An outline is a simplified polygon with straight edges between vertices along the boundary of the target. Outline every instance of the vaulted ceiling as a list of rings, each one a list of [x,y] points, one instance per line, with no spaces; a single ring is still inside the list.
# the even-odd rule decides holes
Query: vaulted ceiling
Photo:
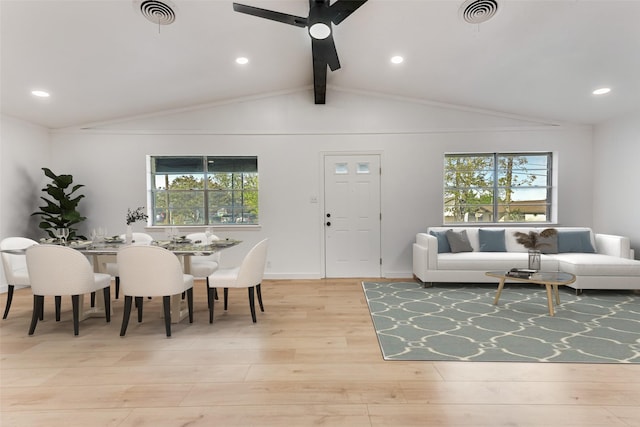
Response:
[[[309,90],[309,103],[313,103],[311,41],[306,29],[234,12],[230,0],[163,0],[175,12],[175,22],[161,26],[145,18],[140,10],[141,0],[0,0],[1,113],[52,128],[62,128],[214,103],[297,90]],[[328,71],[326,105],[317,105],[318,110],[332,105],[332,90],[343,90],[423,101],[431,101],[562,122],[593,124],[640,109],[640,0],[497,0],[498,11],[491,19],[479,24],[466,23],[459,12],[464,0],[370,0],[339,25],[334,26],[334,38],[342,67],[334,72]],[[308,0],[239,0],[244,4],[306,17],[310,8]],[[38,88],[50,92],[50,98],[38,99],[29,93]],[[591,91],[604,86],[612,88],[610,94],[595,96]],[[403,64],[389,62],[393,55],[403,55]],[[250,60],[243,66],[234,61],[242,55]]]

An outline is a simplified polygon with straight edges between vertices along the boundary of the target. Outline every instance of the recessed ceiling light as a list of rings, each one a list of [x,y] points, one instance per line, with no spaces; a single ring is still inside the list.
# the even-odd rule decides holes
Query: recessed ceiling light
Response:
[[[391,58],[391,62],[395,64],[399,64],[403,62],[404,60],[405,59],[401,56],[394,56]]]
[[[248,63],[249,62],[248,58],[244,57],[239,57],[236,59],[236,63],[242,65],[244,65]]]
[[[612,90],[611,89],[607,87],[602,87],[604,88],[599,88],[593,91],[592,94],[597,95],[603,95],[608,93]]]
[[[37,97],[46,98],[50,96],[51,95],[47,92],[42,90],[34,90],[30,93],[33,95]]]

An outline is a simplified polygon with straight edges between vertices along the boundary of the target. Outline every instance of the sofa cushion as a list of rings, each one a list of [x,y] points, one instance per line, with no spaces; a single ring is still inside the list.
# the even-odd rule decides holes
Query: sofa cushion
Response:
[[[452,253],[468,252],[472,252],[473,249],[470,243],[465,229],[459,232],[456,232],[452,230],[446,230],[446,236],[449,243],[450,247]]]
[[[591,233],[587,230],[560,230],[557,235],[558,239],[558,253],[566,253],[570,252],[585,253],[595,253],[595,249],[591,243]]]
[[[640,261],[613,256],[600,254],[586,253],[561,253],[556,255],[552,255],[559,263],[559,270],[570,273],[578,276],[636,276],[640,282]]]
[[[481,252],[476,252],[454,253],[438,254],[437,265],[438,270],[478,271],[483,272],[495,270],[496,271],[507,271],[513,268],[528,268],[528,257],[527,253],[519,252]],[[558,271],[558,261],[550,256],[543,255],[541,260],[542,270],[551,271]]]
[[[505,237],[505,229],[492,230],[494,229],[484,229],[480,228],[479,231],[479,247],[481,252],[506,252]]]
[[[436,231],[430,230],[428,233],[437,238],[438,244],[438,253],[447,253],[451,252],[451,248],[448,240],[446,234],[447,231]]]

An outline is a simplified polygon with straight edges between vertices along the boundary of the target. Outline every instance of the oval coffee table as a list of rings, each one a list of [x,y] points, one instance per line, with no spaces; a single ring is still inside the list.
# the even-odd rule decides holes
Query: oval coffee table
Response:
[[[552,295],[552,290],[555,295],[556,304],[560,305],[560,302],[558,286],[570,284],[575,282],[576,278],[574,274],[563,272],[548,272],[540,271],[532,274],[527,277],[517,277],[508,275],[508,272],[502,271],[492,271],[484,273],[488,276],[500,279],[499,285],[497,291],[494,301],[494,305],[497,305],[506,280],[543,285],[545,286],[547,295],[549,312],[550,316],[554,316],[553,300]]]

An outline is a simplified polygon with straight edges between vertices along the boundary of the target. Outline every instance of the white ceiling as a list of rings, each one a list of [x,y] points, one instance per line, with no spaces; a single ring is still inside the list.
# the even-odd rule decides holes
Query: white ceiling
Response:
[[[328,73],[327,106],[332,102],[332,88],[459,105],[554,121],[593,124],[640,109],[640,0],[499,0],[499,13],[481,25],[469,25],[458,16],[462,0],[370,0],[333,30],[342,69]],[[146,20],[131,0],[1,0],[1,113],[53,128],[77,126],[246,97],[307,88],[313,104],[310,38],[305,29],[234,12],[231,0],[170,0],[175,7],[176,22],[161,27]],[[238,0],[242,3],[307,17],[308,0]],[[51,91],[50,99],[36,99],[29,93],[37,87]],[[601,86],[611,86],[612,93],[596,98],[590,91]],[[389,63],[391,55],[402,54],[406,61],[399,66]],[[250,64],[241,67],[233,61],[240,55],[250,58]]]

